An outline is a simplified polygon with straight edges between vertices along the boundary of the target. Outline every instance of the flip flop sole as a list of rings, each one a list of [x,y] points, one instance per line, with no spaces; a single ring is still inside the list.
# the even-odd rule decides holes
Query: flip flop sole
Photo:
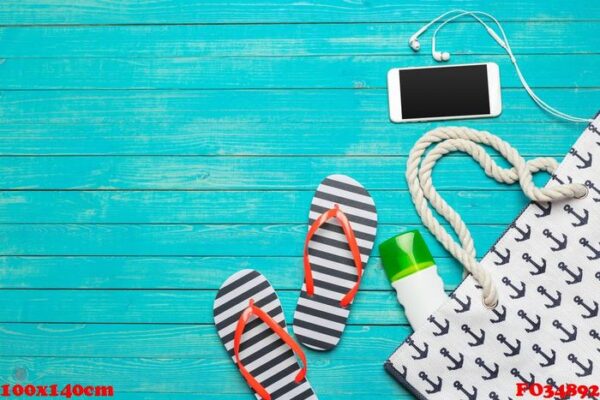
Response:
[[[357,280],[357,270],[347,240],[342,228],[336,219],[331,219],[321,226],[312,238],[308,246],[314,285],[314,296],[308,296],[304,283],[294,317],[294,333],[300,343],[312,349],[323,351],[331,349],[337,345],[345,328],[350,311],[350,305],[345,308],[340,305],[341,300],[355,284]],[[321,182],[312,201],[309,214],[309,228],[320,215],[338,204],[341,210],[347,217],[355,234],[361,255],[361,259],[364,269],[371,253],[375,239],[377,226],[377,215],[374,201],[364,187],[354,179],[344,175],[330,175]]]
[[[318,399],[306,378],[299,383],[295,383],[295,378],[301,367],[290,347],[259,318],[252,316],[246,325],[240,344],[240,358],[242,363],[251,374],[255,377],[271,396],[272,400],[279,399],[291,400]],[[218,335],[235,364],[234,345],[234,337],[237,324],[241,314],[248,306],[250,299],[284,329],[287,331],[285,318],[280,301],[273,288],[263,275],[254,270],[246,269],[237,272],[228,278],[222,285],[217,294],[213,308],[214,320]],[[255,393],[256,398],[260,399],[259,395]]]

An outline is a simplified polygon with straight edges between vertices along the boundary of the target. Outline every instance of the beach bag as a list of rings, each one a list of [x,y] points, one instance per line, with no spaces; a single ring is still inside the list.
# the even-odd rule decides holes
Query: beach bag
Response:
[[[419,399],[505,400],[523,398],[599,398],[600,368],[600,117],[588,125],[557,169],[551,159],[543,158],[525,163],[511,147],[489,133],[460,128],[440,128],[426,140],[417,145],[409,160],[407,176],[415,204],[425,224],[462,265],[474,262],[475,250],[465,225],[432,187],[431,180],[432,163],[450,151],[463,151],[474,157],[490,176],[507,183],[519,181],[526,194],[534,200],[528,205],[471,271],[443,305],[421,326],[401,344],[385,363],[386,370]],[[510,170],[498,167],[479,144],[492,145],[515,167]],[[459,238],[460,246],[452,237],[439,233],[443,227],[424,205],[431,206],[449,221]],[[538,170],[548,170],[553,177],[544,189],[535,188],[530,178]],[[426,148],[432,144],[438,145],[422,160]]]

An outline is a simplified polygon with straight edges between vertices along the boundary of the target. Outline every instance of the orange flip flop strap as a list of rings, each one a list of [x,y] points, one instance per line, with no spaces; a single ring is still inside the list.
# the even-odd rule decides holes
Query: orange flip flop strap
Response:
[[[327,221],[332,218],[337,218],[341,225],[349,245],[357,271],[357,280],[355,284],[343,298],[340,302],[341,306],[345,307],[352,302],[358,290],[362,275],[362,263],[361,256],[354,232],[346,215],[340,209],[338,204],[335,204],[333,208],[328,210],[319,216],[311,226],[307,235],[304,248],[304,265],[306,289],[308,295],[311,296],[314,294],[314,285],[308,250],[309,244],[313,236],[320,227]]]
[[[264,400],[270,400],[271,396],[255,377],[248,371],[242,363],[239,354],[241,339],[246,325],[251,315],[255,315],[268,325],[294,352],[298,356],[302,362],[302,367],[295,379],[296,383],[300,383],[305,378],[307,369],[307,363],[305,355],[301,348],[294,340],[276,321],[272,319],[270,315],[254,304],[253,299],[250,299],[248,307],[241,314],[237,324],[234,339],[234,350],[236,363],[241,373],[252,389],[256,391]]]

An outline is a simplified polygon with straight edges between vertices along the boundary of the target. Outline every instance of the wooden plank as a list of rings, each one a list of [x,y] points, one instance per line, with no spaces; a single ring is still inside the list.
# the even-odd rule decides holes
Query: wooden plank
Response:
[[[223,134],[234,131],[243,132],[246,141],[259,130],[275,129],[267,124],[286,124],[279,131],[293,128],[293,124],[317,123],[331,129],[338,125],[347,130],[352,126],[383,130],[390,133],[422,131],[441,123],[390,124],[388,119],[387,90],[382,89],[364,90],[333,89],[329,90],[270,90],[235,90],[231,91],[211,90],[139,90],[7,91],[1,92],[3,103],[2,114],[3,126],[41,124],[49,130],[52,124],[81,124],[113,125],[120,132],[133,124],[136,130],[153,131],[150,125],[158,125],[163,131],[170,126],[169,133],[175,135],[181,130],[190,133],[208,133],[214,131]],[[534,103],[522,88],[503,90],[504,109],[500,118],[465,121],[494,127],[506,123],[560,123],[561,121],[551,118]],[[596,114],[597,109],[595,104],[600,96],[600,89],[540,89],[536,92],[550,104],[560,104],[564,112]],[[312,132],[303,126],[308,141],[315,129],[313,124]]]
[[[0,324],[0,357],[25,357],[33,354],[39,357],[119,357],[125,356],[136,358],[197,358],[222,359],[227,357],[213,325],[204,325],[98,324]],[[384,355],[389,355],[412,330],[409,326],[350,326],[345,330],[341,347],[331,351],[318,356],[319,363],[333,359],[377,359]],[[364,342],[367,336],[369,341],[368,347]]]
[[[38,384],[57,384],[62,385],[77,382],[96,385],[113,385],[118,399],[121,392],[155,392],[171,393],[175,390],[179,397],[187,398],[186,393],[205,394],[245,394],[250,400],[251,392],[232,361],[225,356],[218,359],[194,358],[183,359],[115,358],[72,358],[0,357],[0,371],[6,371],[0,378],[3,382],[16,383],[15,371],[26,376],[27,382],[34,382]],[[308,378],[318,394],[322,396],[330,394],[338,396],[367,396],[392,395],[396,398],[407,398],[405,390],[383,370],[383,363],[389,354],[380,354],[378,359],[361,360],[333,359],[320,363],[320,357],[312,353],[307,356],[309,360]]]
[[[0,255],[60,255],[165,256],[170,255],[187,256],[297,256],[305,239],[306,225],[282,224],[261,225],[257,224],[248,225],[156,224],[141,225],[113,224],[1,224],[0,229]],[[493,244],[501,233],[506,229],[505,225],[472,225],[470,229],[476,241],[479,256]],[[387,238],[411,229],[422,229],[421,225],[386,225],[380,224],[377,234],[380,239]],[[434,257],[447,256],[447,254],[431,236],[422,230]],[[378,255],[378,250],[375,246],[373,255]]]
[[[28,157],[0,157],[0,188],[7,190],[146,190],[222,191],[248,190],[307,191],[312,192],[325,176],[335,173],[346,174],[355,178],[371,191],[408,191],[404,174],[407,157],[212,157],[158,156],[154,157],[138,156],[115,157],[105,156],[46,156]],[[450,156],[441,161],[435,170],[433,180],[438,190],[480,190],[519,191],[519,186],[501,184],[488,177],[475,161],[468,157]],[[161,206],[176,205],[186,196],[222,196],[224,201],[238,199],[244,194],[179,193],[167,198],[167,194],[154,193],[137,194],[148,202],[167,202]],[[0,203],[12,208],[27,207],[28,200],[25,196],[31,196],[31,201],[51,194],[1,193]],[[66,201],[71,201],[68,196],[80,196],[83,201],[91,197],[120,200],[124,203],[134,194],[63,194],[56,194]],[[27,216],[35,212],[51,219],[52,212],[71,214],[75,209],[55,209],[48,213],[45,206],[37,202],[40,208],[23,210]],[[304,210],[308,202],[306,197],[298,198],[299,194],[287,193],[290,204],[298,205],[297,211]],[[103,218],[102,210],[109,211],[110,203],[102,203],[99,210],[94,203],[87,220]],[[287,194],[270,192],[261,194],[274,200]],[[541,185],[547,181],[547,174],[536,174],[536,182]],[[233,203],[238,210],[226,209],[232,216],[241,213],[245,208]],[[397,201],[408,193],[394,195],[387,193],[380,196],[392,196]],[[493,157],[499,165],[508,167],[504,159]],[[90,199],[76,207],[90,207]],[[133,212],[141,217],[142,209]],[[414,207],[405,204],[408,212]],[[461,197],[476,196],[462,193]],[[255,207],[267,205],[248,204]],[[144,218],[152,217],[147,213]],[[160,217],[169,218],[169,214]]]
[[[412,54],[405,42],[424,24],[417,22],[396,23],[342,24],[246,25],[156,25],[40,27],[0,27],[0,35],[3,45],[0,49],[0,58],[54,57],[59,58],[84,57],[120,57],[137,58],[141,57],[258,56],[373,55],[392,55],[400,57]],[[580,38],[591,38],[600,36],[600,25],[592,21],[576,22],[569,21],[543,22],[532,21],[525,24],[518,22],[508,22],[503,25],[515,54],[555,54],[600,53],[600,42],[591,40],[582,43]],[[486,35],[482,27],[470,19],[464,18],[461,23],[451,23],[438,38],[438,46],[452,52],[453,56],[465,54],[504,54],[504,50]],[[425,35],[422,40],[424,53],[428,53],[430,35]],[[37,48],[34,55],[31,48]],[[48,45],[38,46],[40,42]]]
[[[26,375],[27,379],[40,384],[46,380],[34,380],[37,374],[49,370],[27,362],[27,354],[36,354],[36,358],[53,358],[57,363],[62,358],[94,358],[98,361],[128,355],[118,361],[122,364],[137,364],[139,358],[150,359],[157,363],[168,360],[167,365],[181,359],[182,363],[190,362],[189,368],[197,368],[197,359],[212,366],[216,363],[229,361],[212,325],[85,325],[63,324],[1,324],[0,329],[0,370],[6,369],[12,376],[15,369],[20,372],[19,376]],[[382,363],[410,332],[408,326],[349,326],[339,347],[330,352],[320,354],[308,353],[310,378],[313,384],[312,376],[322,372],[314,372],[318,365],[353,365],[359,361],[367,363]],[[241,381],[232,365],[231,369],[224,366],[217,376],[232,383],[243,393],[243,385],[236,383]],[[106,381],[94,380],[94,384],[116,384],[112,377],[106,377]],[[62,382],[67,380],[68,368],[56,377]],[[118,399],[123,390],[134,390],[120,381]],[[180,391],[203,390],[186,384]],[[393,384],[393,380],[381,372],[375,371],[381,378],[386,377]],[[390,387],[386,394],[393,394],[398,390]],[[77,382],[88,383],[83,376]],[[155,382],[164,382],[163,378],[157,378]],[[13,359],[13,364],[7,363],[6,359]],[[365,346],[365,340],[369,340],[369,346]],[[140,382],[138,377],[133,382]],[[162,390],[156,387],[152,390]],[[12,382],[19,382],[13,378]]]
[[[264,123],[251,122],[251,118],[233,121],[234,115],[223,118],[232,122],[219,122],[216,118],[203,122],[174,121],[170,124],[159,122],[116,121],[112,123],[79,122],[67,125],[57,124],[0,124],[0,154],[5,155],[140,155],[205,155],[332,156],[405,156],[418,138],[427,131],[444,123],[407,124],[400,126],[386,122],[383,110],[380,115],[381,121],[343,122],[282,122],[272,121]],[[523,156],[545,155],[562,157],[585,127],[585,124],[572,124],[560,122],[546,115],[547,123],[519,122],[504,122],[504,117],[494,120],[474,120],[454,121],[458,125],[491,132],[501,137],[519,150]],[[593,115],[591,103],[581,108],[580,115]],[[302,138],[302,146],[298,146],[298,138]],[[39,118],[37,113],[32,119]]]
[[[206,57],[176,58],[47,58],[40,65],[40,59],[32,58],[5,59],[0,66],[0,90],[45,89],[238,89],[270,88],[274,89],[289,88],[386,88],[386,72],[393,67],[402,66],[406,67],[433,64],[429,54],[422,54],[400,59],[396,56],[328,56],[306,57]],[[542,57],[531,55],[522,55],[519,59],[524,75],[530,77],[532,87],[566,87],[591,88],[600,86],[600,78],[596,72],[600,69],[600,58],[590,54],[546,55]],[[464,63],[495,62],[499,64],[502,73],[502,84],[504,88],[521,88],[507,55],[465,55],[456,57],[456,61]],[[228,105],[235,104],[235,97],[231,96]]]
[[[0,289],[193,289],[217,289],[229,276],[243,268],[255,269],[263,273],[276,288],[293,290],[300,287],[304,279],[301,256],[261,257],[238,256],[232,257],[179,257],[175,256],[161,257],[152,256],[122,257],[107,256],[97,257],[67,256],[62,257],[48,256],[0,256]],[[361,282],[361,290],[390,290],[390,285],[381,266],[380,257],[372,257],[363,275]],[[438,269],[447,290],[452,290],[462,279],[462,267],[454,259],[440,256],[435,259]],[[296,247],[301,252],[300,242]]]
[[[5,155],[118,155],[230,155],[307,156],[312,155],[325,156],[405,156],[418,138],[429,130],[443,124],[435,123],[407,124],[400,126],[383,121],[343,122],[326,123],[310,122],[278,122],[254,123],[250,119],[233,122],[218,122],[216,118],[202,123],[175,121],[171,124],[165,123],[116,121],[112,123],[76,123],[67,125],[55,124],[0,124],[0,154]],[[491,132],[501,137],[519,150],[523,156],[545,155],[562,157],[585,127],[585,124],[571,124],[554,120],[546,115],[546,123],[523,122],[519,123],[503,122],[504,118],[493,120],[474,120],[454,121],[458,125]],[[581,115],[593,115],[591,105],[582,108]],[[303,146],[298,146],[298,138],[302,138]]]
[[[0,301],[11,306],[0,309],[0,322],[5,323],[64,323],[75,324],[98,323],[174,324],[213,324],[213,303],[217,290],[0,290]],[[407,324],[407,320],[396,298],[395,291],[390,290],[386,291],[369,291],[363,290],[357,295],[348,323],[354,325],[390,325]],[[286,321],[292,322],[300,289],[292,290],[276,290],[286,314]]]
[[[0,223],[167,223],[206,224],[249,223],[253,224],[288,223],[306,224],[308,210],[315,191],[231,191],[223,192],[210,190],[198,192],[180,191],[77,192],[0,192]],[[509,225],[529,201],[520,191],[443,191],[439,194],[461,214],[466,223]],[[379,217],[379,224],[418,224],[422,221],[415,212],[409,193],[405,191],[372,191]],[[464,180],[470,179],[470,175],[462,175]]]
[[[578,1],[576,6],[565,7],[564,2],[557,0],[546,0],[542,6],[535,0],[527,0],[494,4],[493,10],[489,10],[488,2],[477,0],[449,0],[441,7],[437,0],[411,0],[400,3],[392,0],[345,2],[334,0],[321,0],[302,4],[292,0],[270,0],[250,5],[245,1],[239,0],[224,2],[217,0],[158,0],[141,3],[135,0],[112,2],[89,0],[71,1],[5,0],[0,9],[0,24],[7,25],[40,24],[120,24],[225,23],[340,22],[427,22],[442,12],[456,8],[488,10],[502,21],[521,21],[540,20],[545,21],[568,20],[597,20],[598,3],[591,0]]]
[[[383,90],[341,90],[269,91],[46,91],[2,92],[3,106],[0,112],[4,123],[0,127],[0,153],[14,155],[74,154],[215,155],[407,155],[414,142],[425,132],[444,123],[392,124],[388,122],[387,93]],[[454,123],[497,133],[526,155],[564,155],[585,124],[571,124],[554,119],[543,112],[529,99],[523,90],[505,90],[504,97],[505,108],[502,116],[496,119],[466,120]],[[537,92],[551,104],[558,105],[566,112],[592,116],[596,111],[600,90],[582,90],[572,91],[548,89]],[[235,97],[235,109],[231,109],[231,96]],[[298,145],[298,137],[302,137],[302,146]]]

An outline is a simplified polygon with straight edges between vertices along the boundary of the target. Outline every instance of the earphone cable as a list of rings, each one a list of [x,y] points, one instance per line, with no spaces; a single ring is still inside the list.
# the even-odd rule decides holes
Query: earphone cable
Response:
[[[467,11],[456,9],[447,12],[441,15],[426,25],[426,29],[433,24],[449,14],[458,13],[442,22],[436,29],[432,37],[432,48],[436,40],[437,34],[446,24],[463,16],[470,16],[479,22],[488,32],[492,37],[506,52],[510,58],[511,62],[515,68],[518,77],[525,90],[536,104],[549,113],[559,118],[567,120],[571,122],[591,122],[591,120],[570,115],[559,110],[551,106],[545,102],[538,96],[535,93],[526,80],[511,49],[507,36],[501,24],[495,17],[488,13],[480,11]],[[492,28],[487,25],[478,15],[489,18],[497,27],[502,37],[501,39]],[[434,47],[432,50],[437,51]]]

